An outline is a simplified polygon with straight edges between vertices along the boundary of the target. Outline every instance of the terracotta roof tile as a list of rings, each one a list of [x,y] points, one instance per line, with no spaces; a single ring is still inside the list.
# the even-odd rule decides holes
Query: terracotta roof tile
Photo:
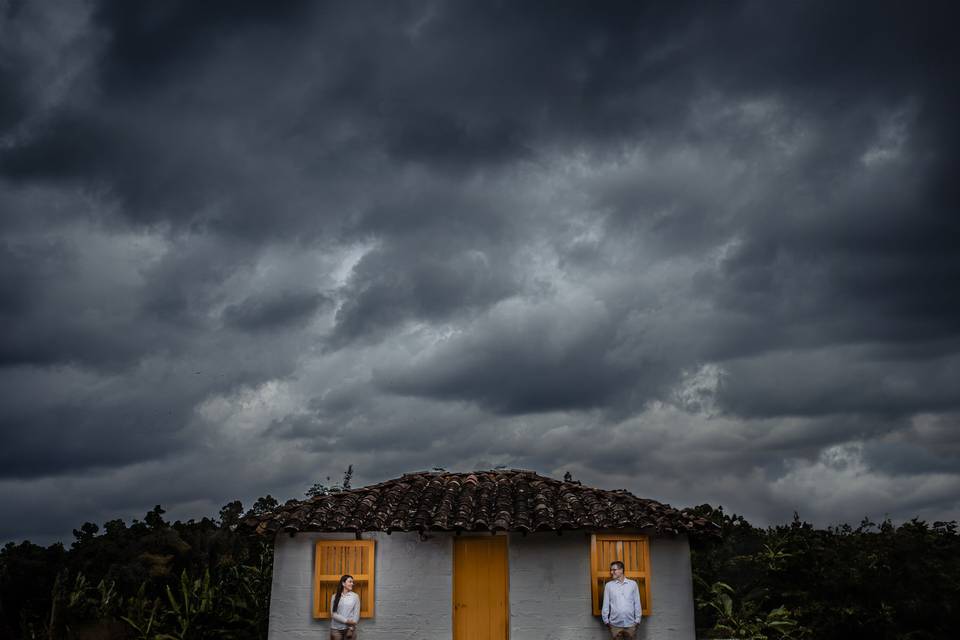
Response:
[[[605,490],[588,487],[576,482],[558,480],[524,470],[494,470],[468,473],[428,472],[411,473],[382,483],[299,501],[291,501],[271,513],[246,519],[243,524],[261,534],[306,531],[512,531],[523,532],[589,529],[645,529],[659,534],[710,533],[717,527],[713,523],[654,500],[639,498],[624,490]]]

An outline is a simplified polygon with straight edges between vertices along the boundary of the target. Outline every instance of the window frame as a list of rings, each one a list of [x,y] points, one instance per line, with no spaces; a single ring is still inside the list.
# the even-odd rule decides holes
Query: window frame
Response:
[[[361,550],[361,566],[366,559],[367,571],[363,573],[351,570],[346,572],[353,576],[356,584],[363,584],[365,593],[361,600],[360,618],[373,618],[375,610],[375,578],[376,540],[322,539],[315,540],[314,549],[312,604],[313,619],[327,619],[331,617],[329,598],[330,591],[322,589],[322,585],[339,582],[342,573],[321,573],[325,569],[322,565],[326,556],[324,552],[328,549],[348,548]]]
[[[623,542],[639,542],[639,551],[643,569],[630,568],[626,561],[624,576],[637,581],[640,593],[643,616],[651,615],[653,611],[651,595],[651,571],[649,547],[650,537],[643,534],[609,533],[595,533],[591,535],[590,560],[590,575],[592,610],[594,616],[601,616],[601,611],[604,585],[610,580],[609,563],[615,560],[624,561]],[[618,542],[617,551],[612,558],[601,558],[601,542]]]

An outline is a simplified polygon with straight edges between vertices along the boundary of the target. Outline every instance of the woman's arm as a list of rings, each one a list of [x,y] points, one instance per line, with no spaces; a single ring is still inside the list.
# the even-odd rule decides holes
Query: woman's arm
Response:
[[[333,603],[335,599],[335,593],[331,600],[330,611],[331,609],[331,618],[339,623],[343,624],[347,623],[349,618],[339,614],[338,612],[333,609]],[[342,604],[342,597],[341,602]]]
[[[351,609],[347,612],[348,624],[357,624],[359,620],[359,617],[361,605],[359,596],[354,592],[353,594],[354,596]]]

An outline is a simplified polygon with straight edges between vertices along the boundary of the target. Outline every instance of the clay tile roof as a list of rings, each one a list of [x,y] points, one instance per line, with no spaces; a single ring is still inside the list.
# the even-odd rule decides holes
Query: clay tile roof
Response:
[[[244,525],[262,535],[274,534],[280,530],[292,533],[303,531],[351,532],[374,531],[496,531],[531,532],[538,531],[643,529],[662,535],[712,533],[716,525],[707,520],[654,500],[639,498],[624,490],[604,490],[542,476],[529,470],[498,470],[467,473],[433,472],[411,473],[377,484],[321,496],[302,501],[292,500],[269,514],[247,518]]]

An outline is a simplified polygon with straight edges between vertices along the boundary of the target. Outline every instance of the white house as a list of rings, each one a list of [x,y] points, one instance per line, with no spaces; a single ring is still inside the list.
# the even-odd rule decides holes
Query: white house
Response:
[[[626,492],[597,489],[520,470],[495,470],[470,473],[419,472],[371,486],[289,503],[270,514],[245,522],[262,535],[275,535],[275,555],[268,639],[273,640],[315,640],[327,637],[330,597],[341,574],[353,574],[362,603],[359,636],[364,640],[574,640],[610,638],[599,618],[599,607],[611,560],[623,560],[627,576],[638,581],[645,616],[637,638],[691,640],[695,638],[691,570],[688,536],[708,532],[713,525],[686,512]]]

